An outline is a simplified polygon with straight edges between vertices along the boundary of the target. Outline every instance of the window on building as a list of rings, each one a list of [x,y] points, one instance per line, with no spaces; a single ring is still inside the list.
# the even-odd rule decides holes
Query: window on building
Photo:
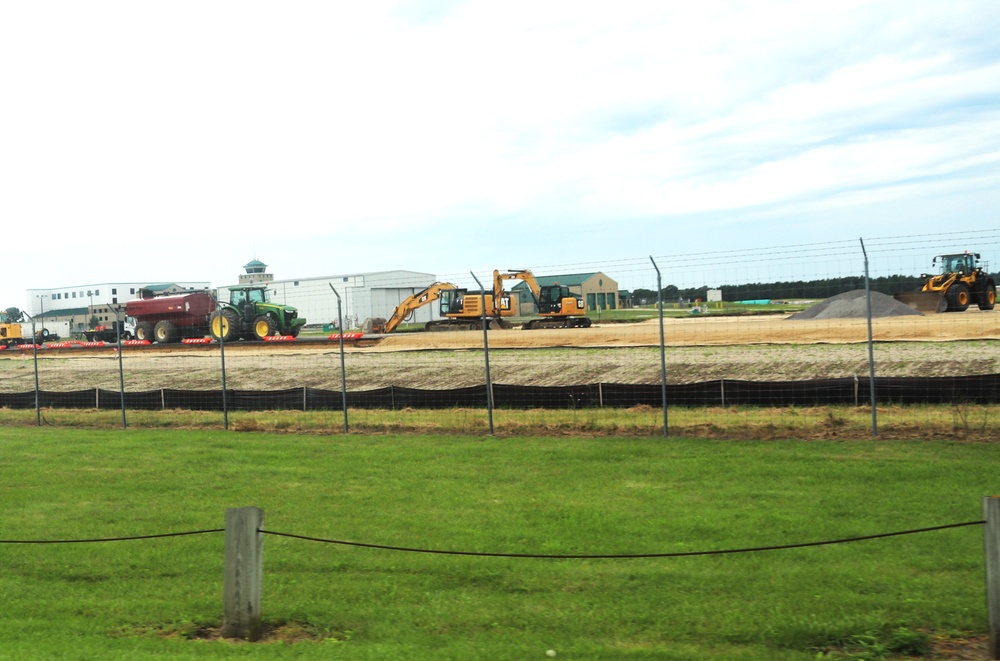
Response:
[[[299,286],[299,281],[294,281],[293,284],[293,286]]]
[[[135,288],[130,288],[130,294],[134,295],[135,293]]]
[[[95,290],[94,293],[95,296],[100,296],[100,290],[98,289],[99,290]]]
[[[117,294],[117,290],[116,288],[112,288],[111,293],[112,295],[116,295]]]
[[[73,292],[72,294],[72,298],[76,298],[76,292]]]

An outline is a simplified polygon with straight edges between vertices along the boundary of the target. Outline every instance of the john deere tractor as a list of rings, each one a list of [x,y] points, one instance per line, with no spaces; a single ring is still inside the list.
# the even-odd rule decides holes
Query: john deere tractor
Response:
[[[226,342],[240,339],[261,340],[265,337],[277,335],[297,336],[307,321],[303,318],[299,318],[297,308],[290,306],[271,303],[267,287],[253,286],[235,286],[229,288],[230,298],[229,303],[220,303],[218,308],[210,315],[209,323],[211,337]]]
[[[975,304],[982,310],[994,310],[996,293],[996,283],[985,270],[986,264],[979,264],[980,253],[960,253],[936,256],[932,261],[932,265],[940,260],[940,272],[936,274],[921,274],[924,284],[920,291],[895,294],[895,298],[922,312],[961,312],[967,310],[970,305]]]

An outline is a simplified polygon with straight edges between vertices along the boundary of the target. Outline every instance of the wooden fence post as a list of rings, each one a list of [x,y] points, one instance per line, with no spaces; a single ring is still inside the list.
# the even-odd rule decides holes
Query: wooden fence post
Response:
[[[996,496],[983,498],[983,510],[985,522],[984,531],[984,548],[986,587],[989,633],[988,658],[994,660],[1000,659],[1000,497]]]
[[[263,510],[255,507],[227,509],[225,515],[224,550],[224,612],[222,634],[223,638],[241,638],[253,641],[258,640],[262,634],[261,611],[263,569]]]

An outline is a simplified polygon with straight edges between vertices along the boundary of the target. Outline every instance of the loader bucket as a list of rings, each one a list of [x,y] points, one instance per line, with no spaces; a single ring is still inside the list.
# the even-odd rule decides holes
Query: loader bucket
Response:
[[[916,291],[893,294],[895,299],[922,313],[938,313],[945,312],[947,308],[947,302],[943,292],[927,291]]]

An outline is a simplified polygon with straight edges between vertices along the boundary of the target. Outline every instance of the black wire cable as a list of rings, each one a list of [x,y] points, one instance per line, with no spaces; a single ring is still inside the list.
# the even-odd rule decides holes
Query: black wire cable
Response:
[[[540,554],[464,551],[407,547],[331,539],[267,530],[257,530],[261,534],[346,546],[417,553],[482,557],[498,557],[540,559],[628,559],[681,557],[734,554],[802,548],[855,542],[986,524],[985,520],[966,522],[832,540],[755,547],[701,551],[631,554]],[[133,536],[80,539],[42,540],[0,540],[0,544],[67,544],[128,541],[187,536],[225,532],[224,528]]]
[[[4,540],[0,539],[0,544],[64,544],[110,542],[127,541],[186,536],[224,532],[224,528],[202,530],[168,533],[154,534],[134,536],[101,538],[79,539],[43,540]]]
[[[985,524],[985,520],[967,522],[885,533],[833,540],[746,548],[699,551],[660,553],[634,554],[537,554],[486,552],[476,552],[405,547],[327,539],[260,529],[258,533],[317,542],[357,547],[417,553],[483,557],[531,558],[542,559],[625,559],[681,557],[732,554],[779,550],[848,543],[897,536]]]

